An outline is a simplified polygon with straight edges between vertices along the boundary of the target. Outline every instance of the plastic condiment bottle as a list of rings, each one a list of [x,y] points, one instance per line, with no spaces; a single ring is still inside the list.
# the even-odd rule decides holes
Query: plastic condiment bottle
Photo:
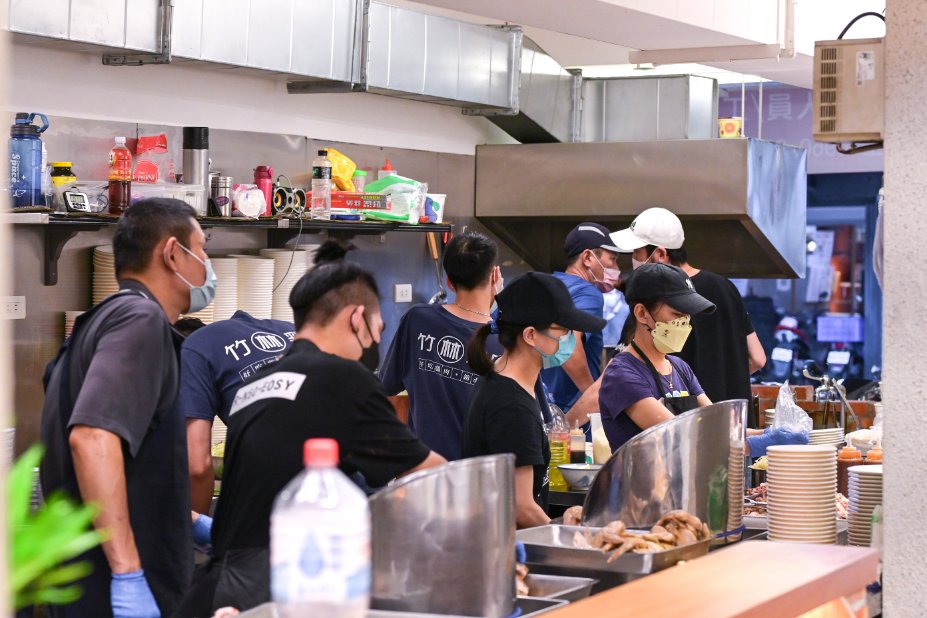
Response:
[[[385,163],[383,167],[378,171],[378,179],[382,179],[388,176],[393,175],[399,175],[396,169],[392,167],[390,160],[387,158]]]
[[[558,467],[561,464],[566,464],[570,463],[570,436],[564,427],[564,431],[552,430],[548,434],[551,453],[549,468],[549,489],[552,491],[568,491],[569,488]]]
[[[570,432],[570,463],[577,464],[581,464],[585,463],[585,434],[579,426],[578,419],[575,423],[574,427]]]
[[[271,517],[270,542],[271,595],[282,618],[299,618],[305,616],[323,616],[327,618],[364,618],[368,609],[371,576],[370,517],[367,499],[361,490],[338,469],[339,451],[337,441],[326,438],[308,439],[304,446],[305,469],[282,490],[275,500]]]
[[[868,451],[865,460],[865,464],[881,465],[883,462],[883,450],[880,446],[876,446]]]
[[[860,465],[864,463],[862,456],[859,450],[852,446],[846,446],[840,450],[837,456],[837,461],[838,483],[837,491],[845,496],[848,496],[848,469],[853,466]]]
[[[52,169],[51,176],[51,181],[55,187],[78,181],[72,170],[72,162],[52,162],[51,165]]]
[[[352,181],[355,187],[356,192],[363,193],[366,183],[368,174],[367,171],[358,169],[354,171],[352,177]]]

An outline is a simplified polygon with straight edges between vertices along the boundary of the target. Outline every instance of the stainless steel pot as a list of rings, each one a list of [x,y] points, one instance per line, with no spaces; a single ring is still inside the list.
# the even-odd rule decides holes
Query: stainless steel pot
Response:
[[[501,618],[513,614],[515,594],[514,455],[506,454],[457,461],[403,478],[371,497],[373,574],[371,608],[383,610]]]
[[[676,509],[685,509],[708,523],[713,534],[729,540],[739,540],[737,529],[741,527],[745,446],[745,427],[747,403],[744,399],[714,404],[685,413],[652,427],[628,441],[615,452],[596,477],[584,503],[584,524],[594,526],[601,526],[612,520],[622,520],[629,527],[649,528],[666,512]]]

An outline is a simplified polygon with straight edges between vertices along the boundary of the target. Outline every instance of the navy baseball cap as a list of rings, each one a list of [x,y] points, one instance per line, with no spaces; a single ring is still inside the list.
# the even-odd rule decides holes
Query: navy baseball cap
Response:
[[[717,309],[714,304],[697,293],[691,280],[682,269],[675,266],[659,263],[649,263],[641,266],[633,271],[627,282],[625,294],[629,306],[633,307],[636,303],[644,300],[659,299],[678,311],[690,315],[705,313],[711,314]]]
[[[612,252],[619,253],[619,248],[615,246],[610,237],[610,231],[605,227],[599,224],[591,222],[585,222],[579,224],[568,233],[564,243],[564,250],[567,257],[571,258],[579,254],[584,250],[601,248]]]
[[[603,330],[607,323],[604,319],[576,308],[565,284],[555,276],[546,273],[530,272],[519,276],[507,283],[504,288],[496,297],[499,312],[498,317],[500,321],[522,325],[540,325],[557,324],[571,330],[586,332],[597,332]]]

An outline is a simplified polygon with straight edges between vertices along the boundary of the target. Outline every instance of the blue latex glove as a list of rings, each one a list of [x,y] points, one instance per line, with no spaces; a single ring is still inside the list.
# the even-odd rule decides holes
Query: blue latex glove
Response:
[[[160,618],[161,614],[144,575],[144,571],[140,569],[134,572],[112,575],[111,586],[111,602],[114,618]]]
[[[808,433],[802,431],[794,432],[784,428],[767,428],[763,434],[755,436],[748,436],[747,440],[750,450],[750,457],[754,458],[763,456],[767,454],[767,448],[770,446],[794,444],[798,445],[803,444],[807,444],[809,440]]]
[[[519,541],[515,541],[515,548],[516,562],[524,564],[527,560],[526,551],[524,544]]]
[[[211,535],[211,531],[213,523],[213,519],[206,515],[200,514],[197,519],[193,522],[192,527],[193,539],[195,547],[207,555],[212,555]]]

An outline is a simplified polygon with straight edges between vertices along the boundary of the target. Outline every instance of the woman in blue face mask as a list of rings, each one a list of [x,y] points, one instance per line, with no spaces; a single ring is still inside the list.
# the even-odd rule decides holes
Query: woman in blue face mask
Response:
[[[463,430],[463,456],[467,457],[503,453],[515,454],[515,482],[516,526],[529,527],[549,523],[547,514],[549,447],[540,406],[535,394],[535,386],[542,368],[561,366],[572,354],[576,344],[573,331],[591,332],[604,328],[605,320],[576,309],[565,285],[553,275],[531,272],[514,279],[497,295],[498,318],[476,331],[467,349],[467,364],[481,376],[470,400]],[[501,357],[492,359],[486,349],[486,340],[492,334],[496,334],[504,351]]]

